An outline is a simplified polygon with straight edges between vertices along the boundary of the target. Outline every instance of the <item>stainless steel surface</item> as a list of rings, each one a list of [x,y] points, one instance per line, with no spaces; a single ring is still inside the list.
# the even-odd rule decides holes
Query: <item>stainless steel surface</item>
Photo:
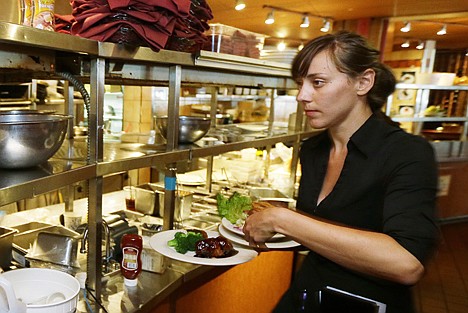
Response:
[[[40,222],[29,222],[29,223],[17,225],[12,227],[12,228],[17,230],[20,233],[24,233],[30,231],[34,231],[40,229],[48,228],[54,226],[51,224]]]
[[[193,193],[188,191],[180,190],[176,190],[174,196],[174,219],[179,222],[186,219],[190,216],[191,206],[192,205]],[[164,217],[166,209],[165,208],[165,191],[157,191],[159,198],[159,216]]]
[[[68,267],[79,267],[79,264],[77,260],[77,240],[76,236],[72,236],[55,233],[54,232],[41,231],[38,234],[31,248],[26,255],[26,259],[51,263]]]
[[[95,290],[97,299],[101,299],[101,287],[103,261],[102,258],[102,232],[103,222],[102,213],[103,176],[94,176],[88,180],[89,191],[88,198],[88,212],[89,246],[87,256],[87,281],[89,286]],[[90,139],[89,148],[90,162],[97,163],[103,161],[103,135],[104,121],[103,123],[104,108],[105,60],[101,58],[95,58],[91,60],[91,70],[90,77],[91,93],[90,91],[91,103],[88,119],[89,131],[88,129]]]
[[[234,70],[232,69],[240,70],[244,72],[256,72],[258,75],[258,67],[262,67],[262,75],[285,76],[290,77],[290,64],[270,62],[263,60],[233,55],[227,58],[222,54],[213,52],[201,50],[194,61],[196,65],[212,67],[222,68],[226,70]]]
[[[63,51],[67,51],[75,53],[81,53],[94,55],[98,55],[98,42],[80,37],[59,33],[46,31],[26,26],[0,21],[0,42],[16,45],[25,46]]]
[[[0,10],[0,21],[3,21],[13,23],[20,23],[21,21],[21,7],[20,5],[21,1],[13,0],[3,0],[3,3],[2,10]]]
[[[2,256],[0,259],[0,268],[4,269],[5,271],[10,265],[11,260],[12,258],[12,248],[13,238],[16,231],[13,229],[5,227],[0,227],[0,255]]]
[[[208,118],[202,117],[184,116],[180,116],[178,124],[178,143],[192,143],[201,139],[208,131],[210,127],[211,120]],[[168,123],[169,118],[166,116],[160,116],[162,117],[155,116],[155,124],[165,139],[168,135]]]
[[[51,233],[57,235],[70,237],[75,238],[79,236],[79,234],[62,226],[57,226],[48,224],[31,222],[26,224],[15,227],[20,230],[24,230],[14,235],[13,242],[14,254],[14,258],[16,262],[23,266],[29,266],[29,261],[25,257],[28,252],[37,239],[40,233],[43,232]]]
[[[0,113],[0,156],[0,168],[24,168],[36,166],[48,160],[59,149],[65,138],[68,124],[71,117],[57,114],[46,114],[30,112],[24,113],[17,111],[5,112]]]
[[[134,188],[135,196],[135,207],[136,211],[149,215],[157,214],[157,210],[159,209],[158,194],[153,191],[150,187],[144,185],[142,186],[138,186]]]
[[[250,188],[249,189],[249,193],[252,198],[256,200],[263,198],[287,198],[287,196],[278,190],[270,188],[264,187],[252,187]]]

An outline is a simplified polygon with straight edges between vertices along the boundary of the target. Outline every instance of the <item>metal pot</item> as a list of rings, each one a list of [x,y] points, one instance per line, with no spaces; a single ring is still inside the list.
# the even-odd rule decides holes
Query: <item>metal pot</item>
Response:
[[[204,136],[205,136],[209,129],[211,124],[210,118],[189,116],[179,116],[178,143],[192,143],[199,140]],[[163,116],[161,117],[154,117],[155,124],[161,133],[161,134],[167,140],[167,134],[168,116]]]
[[[0,113],[0,156],[0,168],[23,168],[36,166],[43,163],[55,154],[62,144],[66,135],[68,123],[72,117],[58,114],[45,114],[39,111],[35,112],[30,110],[23,112],[19,111],[6,111]]]

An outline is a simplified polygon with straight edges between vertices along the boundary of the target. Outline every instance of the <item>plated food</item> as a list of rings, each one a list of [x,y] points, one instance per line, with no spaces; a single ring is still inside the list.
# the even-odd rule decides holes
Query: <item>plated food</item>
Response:
[[[289,201],[279,201],[279,198],[270,198],[258,201],[252,201],[250,197],[234,192],[229,198],[219,193],[217,196],[218,213],[222,218],[222,224],[226,230],[228,230],[238,235],[243,236],[243,228],[246,218],[250,215],[274,206],[288,207],[289,203],[295,200],[284,198]],[[272,238],[272,241],[285,236],[281,234],[276,234]]]
[[[247,262],[255,258],[258,254],[257,252],[251,249],[235,245],[235,243],[229,242],[232,246],[231,250],[228,243],[221,238],[217,238],[221,235],[214,231],[205,231],[207,238],[201,240],[200,245],[198,248],[198,255],[197,257],[196,247],[193,251],[188,250],[184,253],[177,252],[174,246],[169,246],[169,241],[175,239],[176,233],[182,233],[187,235],[187,230],[168,230],[157,233],[150,238],[150,246],[156,251],[169,258],[180,261],[201,265],[224,266],[235,265]],[[209,256],[205,254],[209,252]]]

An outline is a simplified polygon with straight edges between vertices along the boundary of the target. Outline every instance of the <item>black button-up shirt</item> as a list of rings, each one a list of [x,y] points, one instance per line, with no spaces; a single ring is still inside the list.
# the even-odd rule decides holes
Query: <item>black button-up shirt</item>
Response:
[[[327,169],[331,143],[327,131],[305,141],[301,147],[300,156],[302,172],[297,203],[297,209],[322,218],[351,227],[384,233],[392,237],[419,260],[424,263],[433,251],[438,234],[436,218],[437,167],[432,146],[421,137],[409,134],[399,128],[390,125],[380,118],[373,115],[352,135],[347,145],[348,153],[340,177],[330,194],[317,205],[318,199]],[[409,288],[404,286],[352,272],[316,254],[311,252],[298,275],[297,288],[308,288],[313,291],[325,285],[330,285],[376,299],[388,304],[387,312],[410,312],[411,300]]]

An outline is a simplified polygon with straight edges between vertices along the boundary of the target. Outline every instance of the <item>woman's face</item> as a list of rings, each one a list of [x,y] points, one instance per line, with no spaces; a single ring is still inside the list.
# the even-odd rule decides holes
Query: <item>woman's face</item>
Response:
[[[304,110],[310,125],[314,128],[330,128],[338,126],[351,116],[357,105],[358,101],[358,97],[357,93],[358,83],[343,73],[339,72],[327,52],[323,51],[315,56],[310,65],[306,76],[299,83],[299,92],[296,99],[303,104]]]

